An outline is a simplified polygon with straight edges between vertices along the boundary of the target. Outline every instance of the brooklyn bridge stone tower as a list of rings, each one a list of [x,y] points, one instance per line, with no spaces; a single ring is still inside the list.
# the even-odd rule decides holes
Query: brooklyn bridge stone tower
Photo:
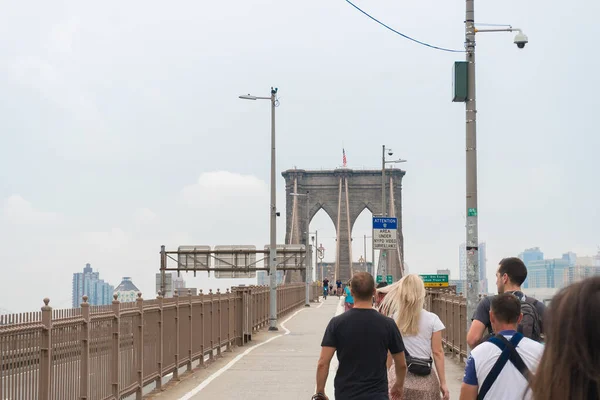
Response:
[[[357,170],[342,168],[333,170],[320,170],[316,171],[297,169],[288,170],[282,173],[286,183],[286,244],[306,244],[306,234],[311,220],[320,209],[324,210],[331,219],[336,229],[335,272],[335,279],[347,280],[353,275],[352,232],[355,221],[366,207],[373,215],[381,216],[382,206],[382,170]],[[399,169],[386,169],[385,184],[387,216],[398,218],[397,250],[380,253],[379,266],[385,265],[386,274],[392,275],[395,282],[404,275],[404,252],[402,228],[402,179],[406,172]],[[302,280],[302,274],[298,272],[286,273],[286,282],[297,282]]]

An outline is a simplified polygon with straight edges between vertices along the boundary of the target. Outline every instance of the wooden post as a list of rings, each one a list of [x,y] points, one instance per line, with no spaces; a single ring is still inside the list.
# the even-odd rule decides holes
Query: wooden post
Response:
[[[137,306],[139,312],[138,316],[137,337],[137,343],[134,339],[134,347],[136,342],[137,344],[137,375],[138,387],[136,391],[136,400],[142,400],[143,395],[144,363],[144,302],[140,291],[136,300]]]
[[[112,344],[111,348],[112,352],[112,367],[111,369],[112,375],[111,379],[112,383],[112,396],[116,399],[120,399],[120,384],[119,380],[120,376],[120,302],[117,294],[114,294],[112,303],[113,313],[114,314],[112,328]]]
[[[164,341],[163,324],[163,317],[164,319],[163,311],[163,307],[164,299],[160,291],[157,296],[157,302],[159,310],[158,327],[158,347],[159,345],[158,354],[158,376],[155,381],[156,389],[162,390],[162,382],[164,363],[163,355],[164,350],[163,339]]]
[[[44,305],[41,309],[42,313],[42,322],[43,326],[40,341],[40,368],[39,385],[38,398],[41,400],[50,400],[51,385],[52,365],[52,309],[49,305],[49,298],[44,298]]]
[[[89,380],[90,382],[89,373],[89,363],[90,359],[89,355],[90,333],[91,335],[90,326],[90,305],[88,302],[88,296],[84,295],[82,298],[83,302],[81,304],[81,310],[83,322],[81,337],[81,348],[80,371],[80,399],[85,400],[89,399],[90,393]]]

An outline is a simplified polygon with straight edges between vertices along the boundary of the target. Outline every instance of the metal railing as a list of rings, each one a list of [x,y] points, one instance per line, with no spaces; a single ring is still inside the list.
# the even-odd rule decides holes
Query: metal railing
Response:
[[[440,318],[446,329],[442,332],[442,341],[447,351],[458,356],[462,360],[467,357],[466,328],[466,299],[461,295],[449,290],[445,291],[440,291],[428,290],[425,302],[425,309],[436,314]]]
[[[252,338],[252,334],[269,323],[269,288],[262,286],[233,287],[231,291],[192,295],[176,295],[172,298],[161,298],[143,300],[140,293],[135,303],[121,303],[115,299],[110,306],[90,306],[85,295],[80,309],[53,310],[46,299],[40,312],[0,316],[0,399],[23,400],[43,400],[82,399],[96,400],[117,399],[132,395],[141,400],[143,388],[151,383],[160,388],[165,377],[172,374],[172,379],[178,380],[181,368],[191,371],[194,361],[203,366],[236,346],[242,346]],[[277,287],[279,317],[305,304],[305,284],[293,284]],[[312,284],[310,300],[318,300],[320,293],[318,286]]]

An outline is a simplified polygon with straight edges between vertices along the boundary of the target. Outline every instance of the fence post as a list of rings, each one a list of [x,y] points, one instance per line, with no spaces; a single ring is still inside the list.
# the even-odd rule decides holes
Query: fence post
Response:
[[[210,335],[209,360],[212,361],[214,360],[214,296],[212,290],[213,289],[209,289],[210,303]]]
[[[40,351],[40,372],[38,398],[41,400],[46,400],[50,399],[51,385],[52,353],[52,309],[49,305],[49,298],[44,298],[44,305],[41,309],[42,313],[42,320],[43,328],[41,332]]]
[[[137,350],[138,354],[137,360],[138,366],[137,374],[138,386],[136,393],[136,400],[142,400],[143,395],[144,363],[144,302],[140,291],[136,300],[139,313],[139,323],[137,329],[138,341],[137,339],[138,346]]]
[[[82,329],[80,369],[80,399],[83,400],[88,399],[90,394],[89,385],[90,378],[89,377],[89,352],[90,330],[90,305],[88,302],[88,296],[84,295],[82,298],[83,302],[81,304],[81,311],[83,320]]]
[[[187,371],[191,371],[192,369],[193,346],[194,341],[193,340],[193,310],[192,293],[191,289],[188,289],[189,311],[189,332],[188,330],[189,338],[189,347],[188,358]]]
[[[114,316],[112,326],[112,341],[111,345],[112,355],[112,380],[112,394],[115,399],[120,398],[120,386],[119,382],[120,374],[120,303],[117,293],[113,295],[112,307]]]
[[[175,298],[175,345],[176,343],[175,350],[175,358],[174,356],[175,368],[173,374],[173,381],[180,381],[179,374],[179,363],[180,359],[179,355],[180,351],[180,325],[179,294],[178,289],[175,289],[173,297]]]
[[[204,367],[205,365],[204,361],[205,351],[205,341],[206,337],[205,332],[205,320],[204,315],[205,311],[204,296],[203,291],[204,290],[200,289],[199,298],[200,296],[200,319],[201,323],[200,326],[201,344],[200,348],[201,350],[200,365]]]
[[[217,311],[218,315],[218,331],[217,356],[221,356],[222,333],[222,312],[221,295],[220,288],[218,288],[217,291],[217,295],[218,307]]]
[[[231,338],[232,328],[232,321],[236,321],[232,318],[234,314],[232,310],[232,304],[231,300],[232,296],[230,292],[229,288],[226,289],[227,303],[227,347],[226,351],[231,352],[232,350],[232,342]]]
[[[158,368],[157,367],[158,376],[155,381],[156,389],[162,390],[162,382],[164,362],[163,357],[163,299],[162,292],[159,292],[157,296],[157,303],[159,311],[158,326],[158,330],[157,334],[158,338]]]

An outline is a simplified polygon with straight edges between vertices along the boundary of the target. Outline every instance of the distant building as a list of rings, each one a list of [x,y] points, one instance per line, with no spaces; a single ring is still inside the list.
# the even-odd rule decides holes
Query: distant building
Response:
[[[466,295],[465,285],[465,281],[459,280],[449,280],[449,285],[452,286],[456,286],[456,294],[458,294],[462,293],[463,297],[464,296]]]
[[[517,256],[523,261],[528,270],[531,262],[541,261],[544,259],[544,255],[542,251],[541,251],[539,247],[535,247],[533,248],[527,249],[521,253]],[[529,271],[528,276],[521,287],[525,288],[529,288]]]
[[[113,286],[103,280],[99,279],[99,272],[94,272],[89,263],[88,262],[82,272],[76,273],[73,274],[72,287],[72,308],[78,308],[82,302],[82,298],[84,295],[88,296],[88,303],[92,305],[107,305],[112,303]]]
[[[451,277],[451,273],[450,269],[439,269],[438,271],[437,269],[437,274],[440,275],[448,275],[448,278],[450,281]]]
[[[123,303],[128,302],[133,302],[137,300],[137,295],[140,291],[133,283],[130,277],[123,277],[121,283],[114,289],[114,294],[117,294],[117,300]]]
[[[186,288],[186,283],[183,277],[179,276],[179,278],[175,272],[165,273],[165,292],[162,297],[168,298],[173,297],[174,291],[176,289],[180,291]],[[161,286],[161,273],[157,273],[155,283],[156,281],[155,290],[156,294],[158,294],[160,290]]]
[[[257,271],[257,285],[262,286],[269,286],[270,284],[270,277],[267,271],[263,271],[261,270],[262,271]],[[277,271],[276,274],[276,284],[280,286],[283,282],[284,276],[284,271]]]
[[[559,258],[555,259],[548,259],[536,261],[531,261],[528,266],[528,275],[527,279],[528,283],[527,288],[554,288],[559,289],[565,286],[565,270],[568,270],[571,265],[569,259]]]

